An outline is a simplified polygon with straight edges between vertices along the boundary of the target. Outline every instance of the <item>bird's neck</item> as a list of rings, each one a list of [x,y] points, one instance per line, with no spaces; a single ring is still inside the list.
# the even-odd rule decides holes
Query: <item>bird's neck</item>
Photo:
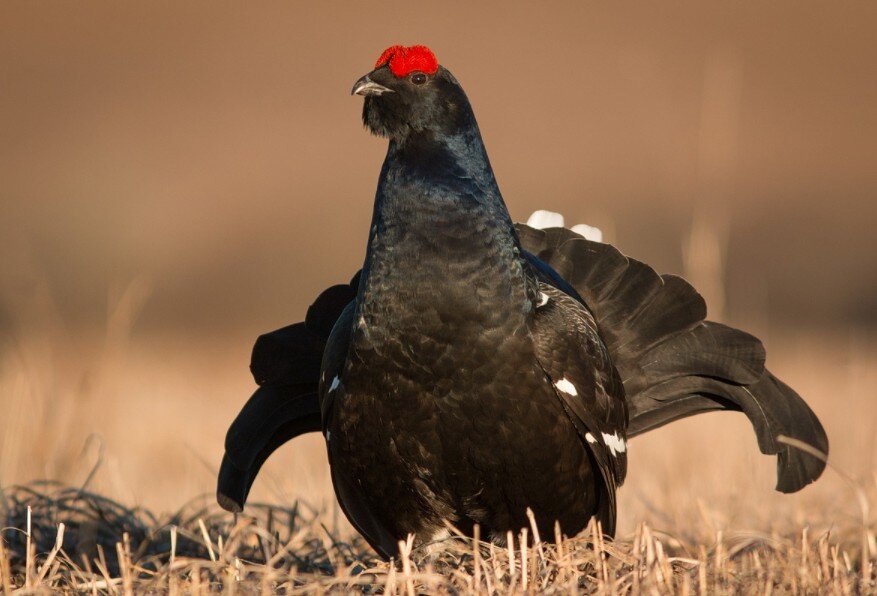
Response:
[[[470,237],[472,231],[489,224],[491,231],[490,238],[497,248],[501,245],[518,246],[518,241],[514,227],[498,187],[477,127],[474,125],[454,135],[437,134],[429,131],[410,134],[402,140],[391,140],[378,185],[372,224],[372,235],[394,241],[393,248],[400,242],[422,243],[447,250],[463,249],[468,242],[479,242],[478,238]],[[369,249],[370,257],[382,257],[383,242],[375,244],[371,238]]]
[[[367,317],[400,317],[400,312],[415,313],[427,310],[437,311],[439,319],[448,314],[476,324],[480,318],[495,318],[497,309],[505,309],[510,313],[524,313],[532,289],[521,264],[519,240],[498,188],[476,126],[462,133],[450,136],[425,133],[409,136],[403,141],[391,142],[379,181],[359,302],[359,312]]]

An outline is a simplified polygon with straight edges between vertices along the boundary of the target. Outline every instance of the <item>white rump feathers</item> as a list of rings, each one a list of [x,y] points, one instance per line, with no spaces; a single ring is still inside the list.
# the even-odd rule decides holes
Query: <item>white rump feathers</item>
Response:
[[[565,223],[564,217],[562,214],[546,210],[538,210],[533,212],[526,222],[528,226],[539,229],[543,229],[553,227],[564,227]],[[582,236],[591,241],[602,242],[603,234],[599,228],[583,224],[576,224],[569,229],[574,232]]]

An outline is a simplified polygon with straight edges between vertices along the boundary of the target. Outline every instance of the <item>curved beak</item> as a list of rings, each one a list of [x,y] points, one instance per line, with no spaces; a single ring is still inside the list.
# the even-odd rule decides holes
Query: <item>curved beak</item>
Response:
[[[391,89],[373,81],[368,74],[357,80],[352,89],[351,95],[372,96],[379,96],[385,93],[393,93],[395,92]]]

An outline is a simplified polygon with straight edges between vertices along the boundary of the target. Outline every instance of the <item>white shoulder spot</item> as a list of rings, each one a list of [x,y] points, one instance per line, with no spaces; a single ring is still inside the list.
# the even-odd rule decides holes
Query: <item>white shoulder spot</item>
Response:
[[[572,396],[577,396],[577,391],[574,385],[570,381],[564,378],[559,381],[555,382],[554,385],[558,390]]]
[[[553,227],[564,227],[564,218],[562,214],[546,210],[538,210],[533,212],[527,221],[527,225],[533,228],[542,229]]]
[[[340,380],[338,376],[335,376],[332,381],[329,388],[328,392],[332,392],[336,390],[340,384]]]
[[[543,292],[539,292],[539,300],[537,304],[537,307],[541,307],[547,304],[549,300],[549,299],[548,295]]]
[[[597,443],[597,440],[594,435],[590,433],[586,433],[585,438],[589,443],[593,444]]]
[[[610,434],[606,433],[602,433],[603,439],[613,456],[617,456],[617,454],[626,452],[626,444],[625,439],[616,433]]]

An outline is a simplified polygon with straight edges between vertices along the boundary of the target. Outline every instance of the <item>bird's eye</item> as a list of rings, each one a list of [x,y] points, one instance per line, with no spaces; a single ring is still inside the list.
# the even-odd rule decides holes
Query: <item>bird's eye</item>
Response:
[[[416,72],[411,75],[410,79],[412,83],[416,85],[420,85],[424,84],[427,80],[427,75],[421,72]]]

